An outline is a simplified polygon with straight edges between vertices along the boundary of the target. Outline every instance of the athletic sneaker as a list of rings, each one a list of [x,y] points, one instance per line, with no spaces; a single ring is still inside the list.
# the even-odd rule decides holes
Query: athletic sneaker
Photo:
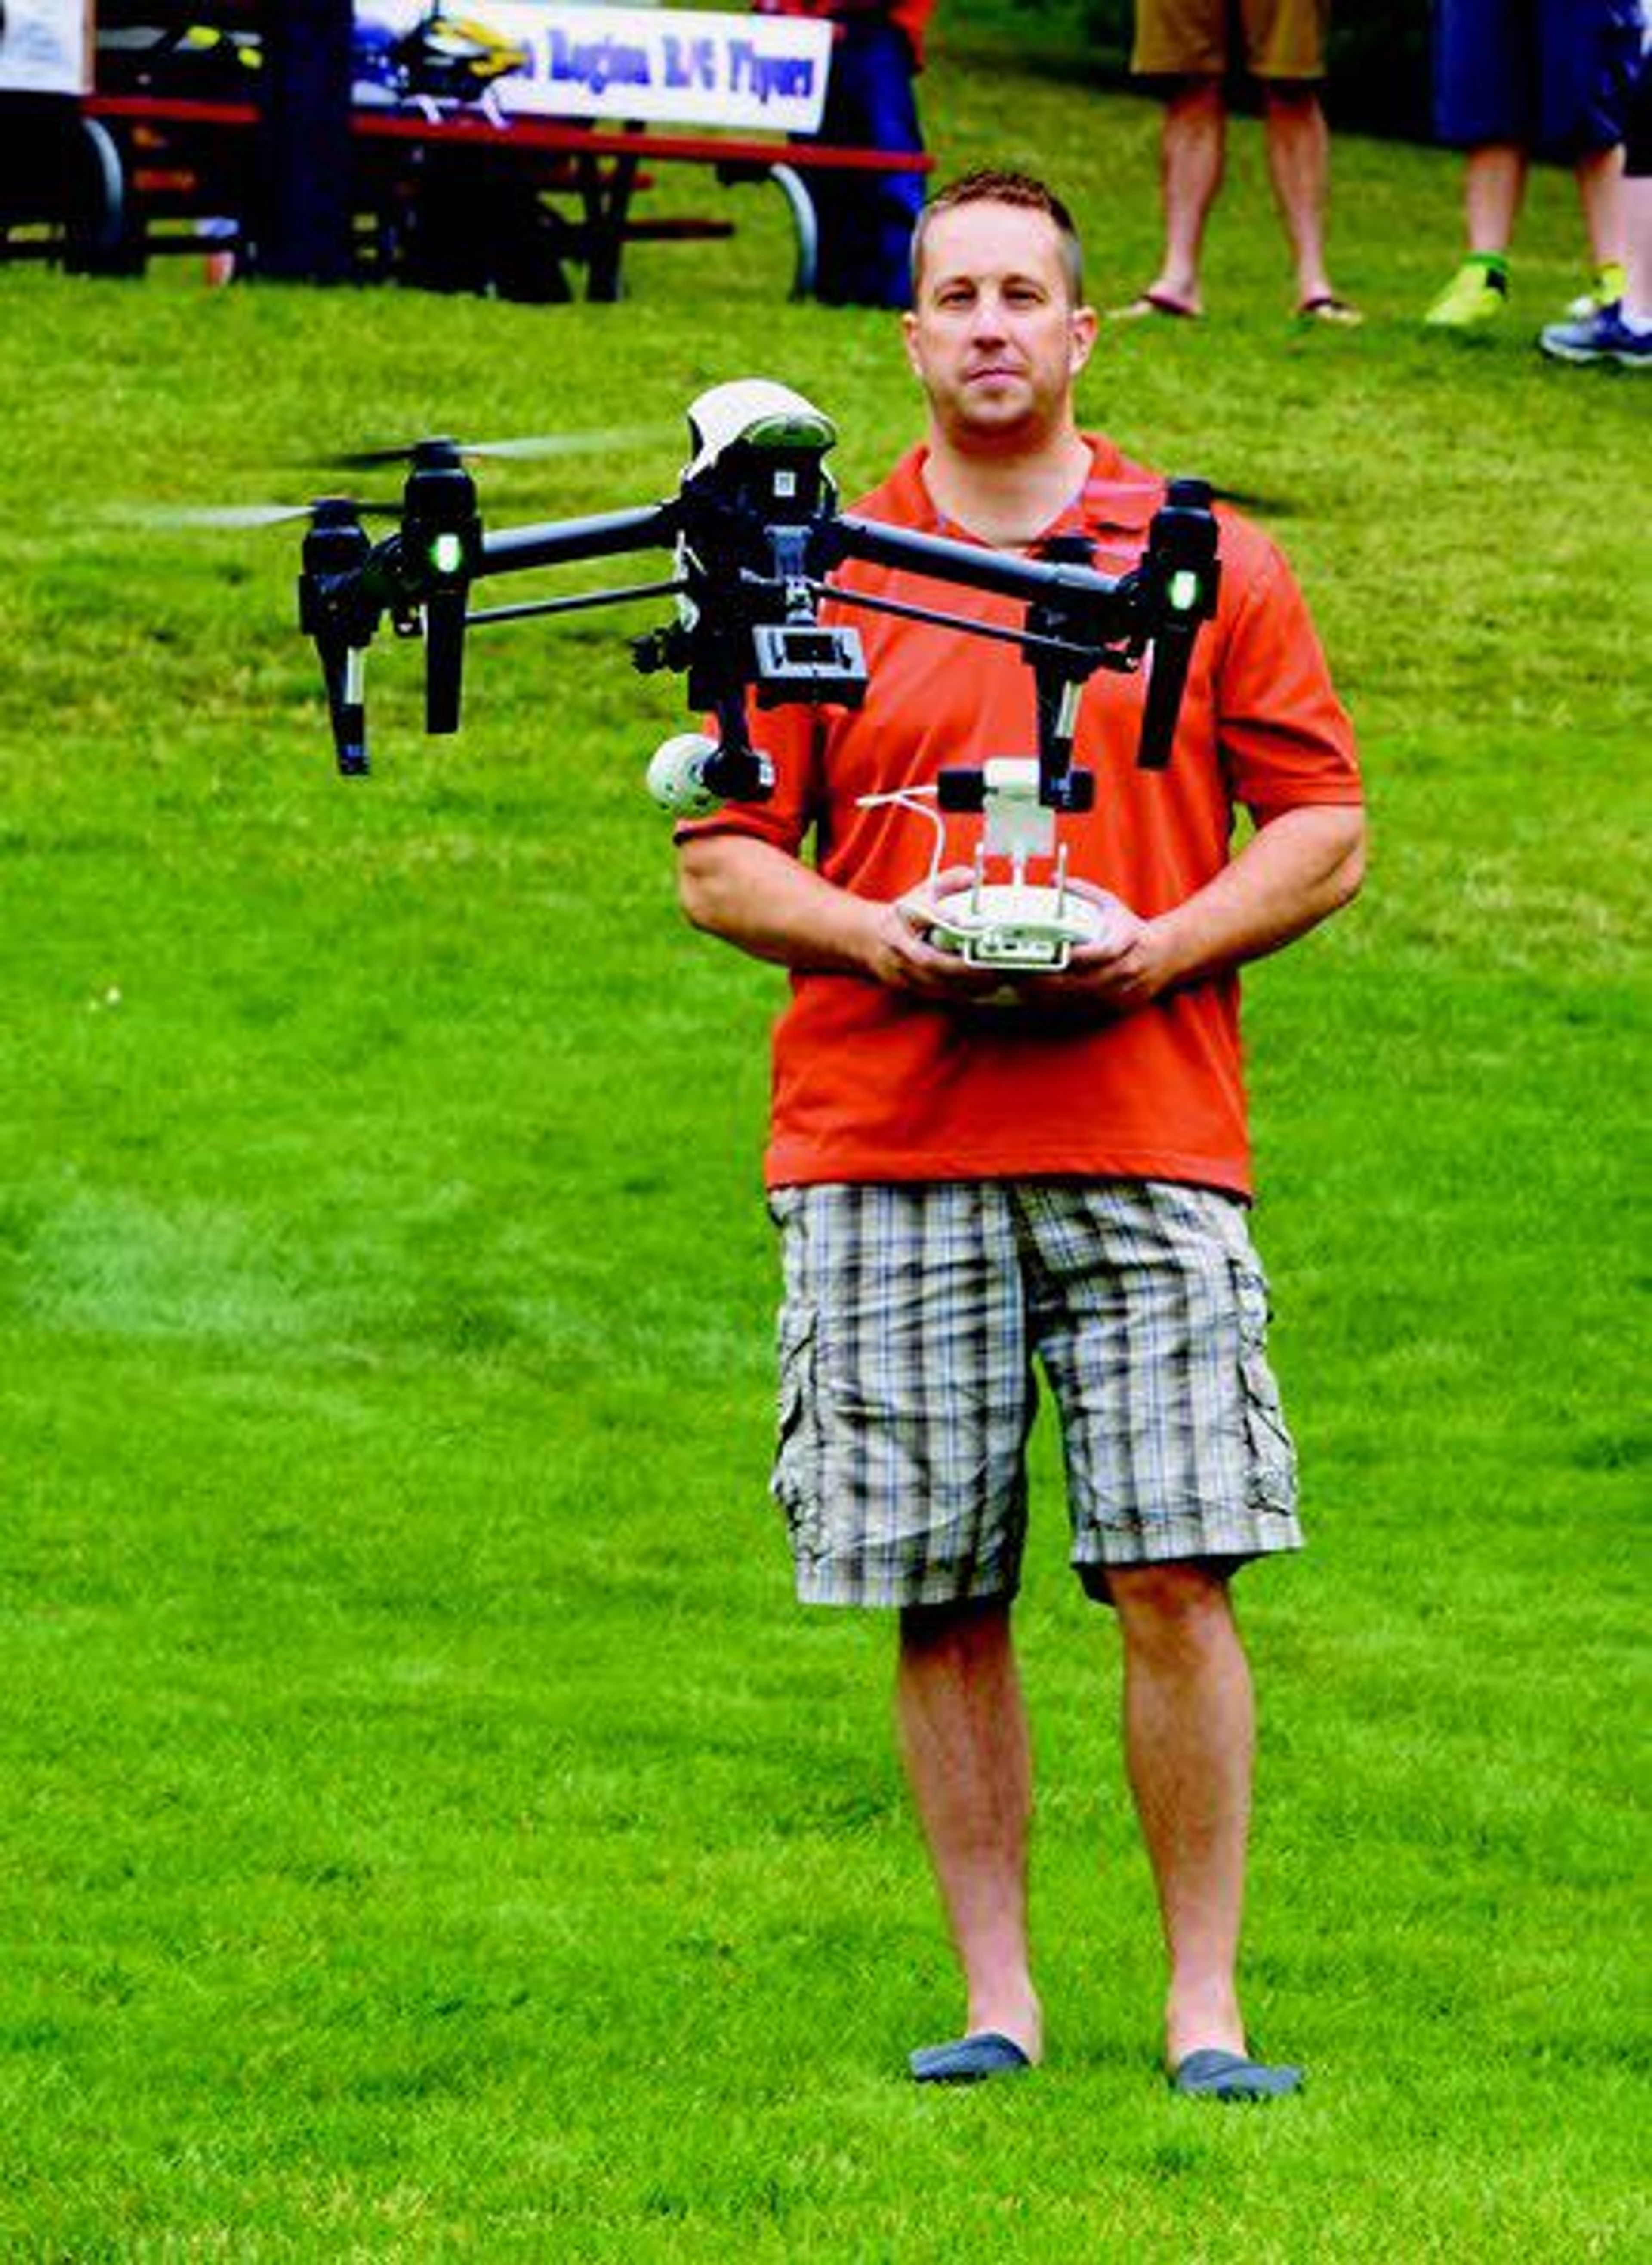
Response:
[[[1627,280],[1626,270],[1619,261],[1606,261],[1597,267],[1590,290],[1569,302],[1565,312],[1574,322],[1584,322],[1605,309],[1620,302],[1626,291]]]
[[[1484,256],[1474,255],[1466,261],[1423,318],[1428,326],[1467,331],[1476,330],[1496,322],[1506,310],[1509,288],[1507,268],[1503,263],[1491,264]]]
[[[1542,331],[1539,343],[1544,353],[1554,359],[1579,365],[1612,361],[1628,368],[1652,369],[1652,326],[1631,328],[1623,318],[1620,306],[1607,306],[1585,321],[1549,325]]]

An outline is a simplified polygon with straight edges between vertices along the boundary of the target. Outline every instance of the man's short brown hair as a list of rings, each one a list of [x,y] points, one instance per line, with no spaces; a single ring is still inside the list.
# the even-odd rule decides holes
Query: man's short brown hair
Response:
[[[912,277],[914,299],[918,293],[925,240],[929,224],[941,213],[976,203],[991,202],[1042,213],[1050,220],[1057,233],[1061,260],[1073,305],[1082,302],[1082,251],[1070,209],[1044,183],[1030,174],[985,167],[972,171],[941,188],[927,201],[916,222],[911,243]]]

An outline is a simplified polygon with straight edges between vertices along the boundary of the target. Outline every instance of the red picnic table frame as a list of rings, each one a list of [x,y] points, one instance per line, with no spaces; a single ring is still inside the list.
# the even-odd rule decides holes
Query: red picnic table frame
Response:
[[[351,115],[363,201],[371,208],[396,180],[398,157],[445,152],[473,157],[479,166],[516,166],[535,186],[577,199],[581,222],[566,232],[562,251],[585,265],[588,300],[604,302],[618,298],[625,244],[651,237],[730,235],[729,222],[637,219],[631,204],[648,178],[644,166],[687,163],[710,167],[724,184],[768,178],[785,194],[797,237],[792,295],[806,297],[813,288],[817,244],[814,210],[804,177],[813,172],[928,173],[935,163],[928,154],[849,148],[716,133],[688,134],[520,117],[499,123],[469,112],[428,117],[407,111],[357,107]],[[109,231],[132,243],[145,229],[145,204],[155,214],[238,216],[249,194],[232,138],[256,131],[262,115],[256,103],[93,93],[80,104],[85,131],[104,140],[103,169],[122,202]],[[140,157],[131,146],[140,131],[156,146]],[[240,201],[213,201],[221,187],[234,192]]]

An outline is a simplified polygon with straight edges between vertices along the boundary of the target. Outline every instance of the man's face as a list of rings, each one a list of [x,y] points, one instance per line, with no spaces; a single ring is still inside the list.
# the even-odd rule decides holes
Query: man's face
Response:
[[[1089,356],[1097,325],[1092,310],[1073,305],[1057,228],[1047,215],[1033,209],[981,200],[939,213],[926,229],[914,311],[905,317],[907,353],[941,431],[960,447],[1023,444],[1064,428],[1070,420],[1073,383]]]

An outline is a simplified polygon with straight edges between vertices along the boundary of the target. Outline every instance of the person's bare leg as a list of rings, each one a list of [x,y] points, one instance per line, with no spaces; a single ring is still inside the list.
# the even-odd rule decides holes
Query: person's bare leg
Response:
[[[1266,149],[1273,191],[1293,252],[1299,306],[1334,295],[1326,264],[1324,234],[1329,168],[1329,135],[1317,93],[1313,86],[1271,81],[1263,86]]]
[[[1525,152],[1514,144],[1483,144],[1469,151],[1464,164],[1464,208],[1469,253],[1506,255],[1524,199],[1529,162]]]
[[[1166,103],[1161,134],[1161,185],[1165,227],[1162,263],[1148,293],[1197,311],[1200,310],[1199,263],[1207,217],[1222,183],[1225,164],[1226,108],[1220,82],[1212,77],[1178,81]]]
[[[966,1984],[968,2033],[997,2030],[1037,2060],[1042,2044],[1040,2008],[1030,1980],[1027,1934],[1027,1854],[1031,1803],[1031,1756],[1011,1639],[1009,1605],[997,1600],[902,1612],[896,1704],[906,1769]]]
[[[1255,1738],[1252,1685],[1225,1582],[1193,1563],[1110,1569],[1109,1581],[1124,1640],[1125,1752],[1130,1779],[1155,1881],[1170,1970],[1167,2005],[1167,2057],[1173,2069],[1196,2050],[1211,2047],[1243,2053],[1246,2037],[1237,1995],[1236,1966],[1243,1902]]]
[[[1652,319],[1652,176],[1625,178],[1622,193],[1624,225],[1627,237],[1626,252],[1627,282],[1624,304],[1625,313],[1638,320]]]
[[[1626,229],[1623,207],[1623,151],[1620,144],[1579,158],[1574,168],[1579,198],[1595,267],[1624,262],[1626,256]]]

